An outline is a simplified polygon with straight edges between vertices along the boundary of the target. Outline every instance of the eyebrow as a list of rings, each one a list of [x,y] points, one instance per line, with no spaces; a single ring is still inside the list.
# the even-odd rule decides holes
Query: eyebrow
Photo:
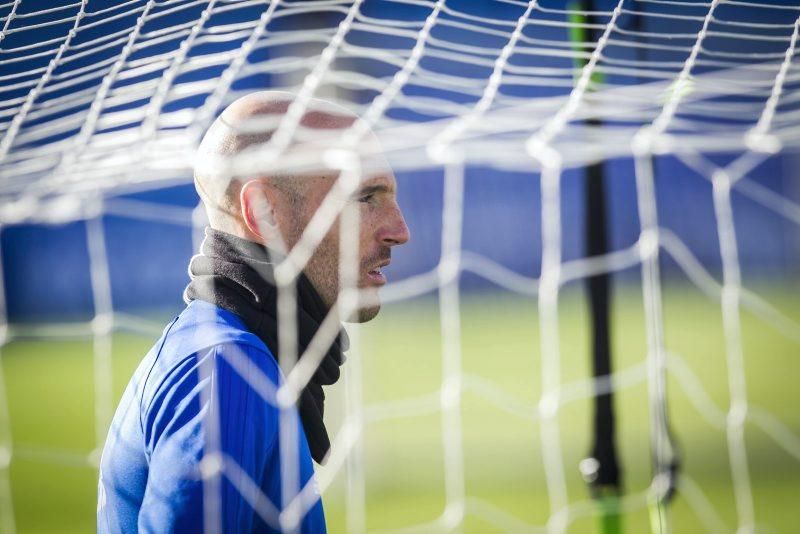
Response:
[[[388,193],[392,191],[392,189],[385,185],[380,184],[374,185],[366,186],[362,188],[357,192],[357,196],[366,196],[371,194],[380,193]]]

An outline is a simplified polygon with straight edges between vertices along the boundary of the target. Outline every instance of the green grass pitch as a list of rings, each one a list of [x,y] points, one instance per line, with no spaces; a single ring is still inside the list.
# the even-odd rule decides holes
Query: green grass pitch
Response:
[[[19,532],[88,532],[93,530],[97,474],[86,459],[95,441],[92,341],[15,341],[3,348],[2,355],[14,448],[10,471],[16,523]],[[703,491],[706,503],[690,492],[679,493],[670,510],[674,532],[702,532],[710,529],[735,530],[736,510],[724,429],[713,426],[696,410],[696,402],[709,401],[724,411],[728,404],[727,370],[720,306],[691,287],[667,285],[664,294],[664,323],[667,348],[687,365],[707,398],[701,398],[686,380],[671,374],[668,382],[670,419],[682,453],[685,474]],[[465,487],[469,500],[464,532],[500,532],[479,503],[487,503],[522,521],[543,525],[550,516],[539,425],[489,402],[471,387],[464,390],[461,413]],[[372,531],[423,524],[437,519],[446,505],[440,411],[415,416],[371,421],[364,432],[364,471],[366,479],[366,525]],[[523,406],[533,407],[541,391],[538,317],[535,300],[500,293],[464,294],[461,309],[463,371],[470,377],[479,377]],[[436,393],[443,379],[438,301],[429,298],[386,307],[377,320],[359,329],[364,402],[367,406]],[[752,405],[771,414],[797,435],[800,431],[799,345],[745,309],[741,317],[748,395]],[[755,425],[747,423],[746,440],[758,532],[792,532],[800,477],[800,462]],[[647,384],[640,379],[617,393],[615,403],[619,420],[618,440],[627,494],[645,491],[650,476]],[[586,309],[579,291],[567,289],[559,302],[562,383],[584,380],[589,371]],[[580,398],[564,405],[559,413],[563,462],[571,504],[589,498],[576,466],[590,448],[590,399]],[[617,293],[613,316],[615,369],[632,369],[644,361],[646,341],[640,289],[632,285]],[[131,373],[153,340],[120,333],[114,337],[114,396],[118,399]],[[346,478],[343,470],[336,475],[324,497],[330,532],[346,531]],[[787,316],[800,323],[796,286],[787,285],[765,287],[761,294]],[[327,413],[329,427],[335,435],[343,418],[344,388],[340,383],[330,392]],[[626,533],[648,532],[648,510],[641,506],[623,516]],[[570,523],[570,532],[595,532],[598,518],[581,516]]]

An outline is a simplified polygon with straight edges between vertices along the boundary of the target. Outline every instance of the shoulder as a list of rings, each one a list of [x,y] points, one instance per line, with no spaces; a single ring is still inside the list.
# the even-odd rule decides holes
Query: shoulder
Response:
[[[157,404],[180,402],[187,395],[203,386],[204,381],[213,375],[217,377],[217,384],[221,381],[240,386],[230,390],[231,394],[256,388],[258,393],[264,398],[269,392],[274,398],[274,390],[282,380],[281,372],[275,358],[261,339],[249,331],[238,316],[215,305],[202,301],[193,301],[167,328],[146,358],[147,364],[141,370],[141,405],[143,418]]]
[[[169,370],[181,365],[186,359],[196,359],[198,355],[214,352],[220,353],[223,347],[265,357],[266,363],[277,364],[270,350],[256,334],[248,330],[241,318],[231,312],[213,304],[198,300],[194,300],[188,305],[165,330],[149,355],[153,365],[148,374],[162,374],[164,370]]]
[[[191,353],[198,352],[213,346],[227,344],[235,344],[252,347],[271,355],[270,351],[259,337],[247,329],[241,318],[233,313],[213,304],[198,299],[190,303],[176,319],[170,328],[165,332],[164,349],[176,353]]]

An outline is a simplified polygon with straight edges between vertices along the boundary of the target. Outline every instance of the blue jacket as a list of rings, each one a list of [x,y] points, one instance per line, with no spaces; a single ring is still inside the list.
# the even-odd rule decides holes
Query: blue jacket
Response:
[[[283,379],[279,367],[265,344],[245,327],[239,317],[212,304],[196,299],[172,322],[136,370],[116,411],[102,456],[98,492],[97,526],[100,533],[137,532],[204,532],[204,521],[213,521],[212,531],[235,532],[279,532],[278,513],[292,499],[282,500],[282,466],[280,450],[280,411],[276,406],[274,392]],[[297,529],[304,533],[325,533],[325,519],[315,483],[312,460],[298,414],[294,408],[289,413],[289,427],[297,426],[296,469],[300,483],[302,522]]]

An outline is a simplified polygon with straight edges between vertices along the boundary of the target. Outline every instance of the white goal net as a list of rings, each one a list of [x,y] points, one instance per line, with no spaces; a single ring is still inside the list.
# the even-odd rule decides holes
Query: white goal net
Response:
[[[785,528],[772,514],[792,515],[785,492],[758,489],[761,457],[779,458],[790,487],[800,475],[800,419],[790,410],[800,399],[788,380],[799,370],[790,358],[800,342],[800,310],[788,295],[797,290],[800,211],[800,158],[800,7],[796,2],[731,0],[468,1],[464,0],[160,0],[38,2],[19,0],[0,4],[0,219],[4,280],[0,313],[0,531],[38,530],[25,501],[26,471],[14,462],[74,465],[95,470],[119,396],[113,382],[120,332],[156,338],[164,325],[118,303],[125,282],[113,257],[131,234],[115,234],[116,222],[174,227],[197,245],[207,220],[196,206],[160,200],[157,193],[191,185],[196,146],[221,110],[242,95],[268,87],[296,95],[269,142],[232,160],[210,162],[239,175],[269,165],[287,171],[334,164],[346,189],[361,172],[353,157],[367,132],[376,131],[400,185],[414,191],[409,200],[436,196],[435,213],[419,208],[408,218],[423,244],[401,264],[402,279],[391,279],[381,296],[405,338],[371,339],[368,325],[352,329],[340,409],[332,408],[332,455],[316,475],[333,531],[583,531],[583,519],[609,513],[579,491],[576,447],[588,453],[590,404],[598,395],[622,393],[614,405],[621,418],[640,400],[649,412],[632,433],[646,434],[646,453],[626,448],[622,431],[620,462],[634,476],[613,506],[622,517],[654,510],[651,529],[669,532],[667,496],[674,490],[699,529],[717,532]],[[92,341],[91,369],[93,446],[86,452],[32,445],[15,434],[27,432],[19,376],[26,376],[15,344],[39,340],[42,354],[81,336]],[[52,319],[25,301],[26,255],[36,248],[19,229],[81,225],[91,320]],[[592,377],[589,347],[564,337],[588,338],[588,315],[569,288],[606,273],[623,281],[622,322],[613,336],[641,336],[642,346],[615,340],[612,374]],[[530,304],[498,304],[530,312],[525,351],[513,354],[530,374],[494,380],[469,358],[477,345],[490,360],[509,340],[480,341],[468,328],[495,327],[480,303],[489,286]],[[580,172],[603,163],[609,200],[620,237],[599,255],[581,253]],[[731,490],[726,501],[692,471],[692,439],[681,450],[681,473],[674,475],[683,414],[669,408],[673,391],[680,391],[681,407],[703,422],[709,444],[726,463],[720,486]],[[383,514],[391,499],[375,502],[373,496],[405,480],[382,463],[416,463],[442,473],[432,479],[435,514]],[[293,140],[312,134],[300,121],[313,98],[324,98],[351,110],[361,118],[326,151],[286,151]],[[509,490],[492,495],[485,480],[472,481],[471,464],[536,463],[524,479],[545,504],[529,515]],[[392,365],[376,365],[387,339],[402,343],[405,351],[425,353],[425,364],[396,379],[436,384],[383,397],[370,384],[375,368],[392,374]],[[510,440],[524,443],[529,459],[500,458],[504,442],[498,431],[496,451],[474,426],[487,406],[516,422]],[[427,440],[407,438],[407,456],[391,456],[392,445],[370,436],[371,427],[435,417]],[[287,260],[281,289],[290,288],[308,256],[337,217],[359,226],[346,212],[328,211]],[[289,532],[316,497],[296,487],[297,499],[262,507],[259,513]],[[286,395],[296,398],[322,356],[310,349],[287,376]],[[763,402],[749,375],[777,381]],[[569,429],[570,405],[583,406],[579,438]],[[146,310],[175,304],[155,297],[153,302],[131,299]],[[133,237],[126,246],[158,254]],[[646,393],[637,401],[623,392],[642,387]],[[502,375],[505,360],[497,355],[492,372]],[[698,301],[706,312],[683,313]],[[413,323],[416,303],[428,309]],[[209,478],[230,473],[218,465]],[[568,366],[585,360],[578,375]],[[333,322],[321,336],[336,336]]]

